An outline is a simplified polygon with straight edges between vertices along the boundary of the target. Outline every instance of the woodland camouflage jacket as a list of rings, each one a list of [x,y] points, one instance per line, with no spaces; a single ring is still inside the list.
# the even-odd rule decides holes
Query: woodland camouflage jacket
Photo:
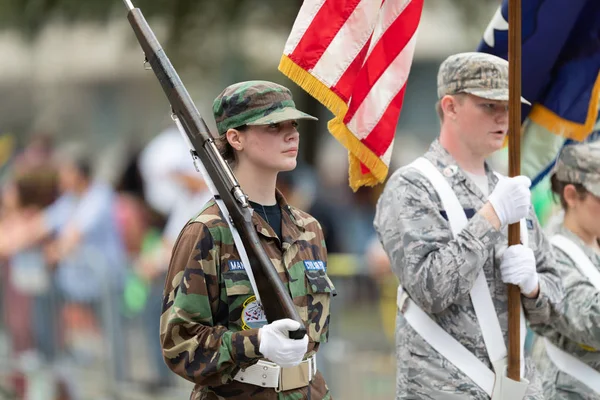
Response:
[[[271,388],[264,388],[231,380],[240,369],[252,365],[263,356],[259,353],[258,328],[266,323],[262,313],[257,312],[254,294],[234,243],[231,232],[215,203],[212,199],[198,215],[183,228],[174,248],[165,285],[160,334],[164,357],[168,365],[175,373],[196,384],[191,399],[249,398],[258,399],[299,399],[303,398],[326,399],[330,397],[325,382],[319,372],[308,387],[279,393]],[[253,221],[262,244],[290,294],[305,325],[309,336],[307,357],[315,353],[328,336],[330,297],[335,294],[335,288],[326,274],[327,253],[321,228],[317,220],[305,213],[288,205],[281,194],[277,192],[277,200],[282,209],[282,242],[272,229],[256,212],[253,216]]]

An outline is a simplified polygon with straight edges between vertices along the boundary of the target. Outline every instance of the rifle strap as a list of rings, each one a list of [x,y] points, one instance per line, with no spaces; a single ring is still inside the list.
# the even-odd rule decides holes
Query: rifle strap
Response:
[[[217,204],[230,228],[234,241],[235,245],[237,249],[251,285],[257,301],[262,309],[262,304],[253,273],[246,251],[239,233],[232,221],[228,211],[224,203],[218,194],[213,193]],[[210,179],[206,172],[205,178]]]
[[[253,291],[260,307],[263,308],[259,293],[248,256],[239,233],[234,225],[227,209],[203,164],[196,154],[192,152],[193,161],[196,168],[202,175],[205,182],[215,199],[215,201],[231,231],[234,242],[239,254]],[[189,139],[179,119],[174,116],[171,116],[188,146],[193,149]]]

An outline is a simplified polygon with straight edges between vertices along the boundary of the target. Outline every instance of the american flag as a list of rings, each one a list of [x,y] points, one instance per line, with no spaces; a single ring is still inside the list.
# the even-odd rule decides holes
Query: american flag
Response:
[[[406,84],[415,48],[416,32],[421,16],[424,0],[304,0],[285,46],[279,69],[284,74],[327,107],[335,115],[328,125],[330,133],[349,150],[350,170],[350,185],[354,191],[364,185],[374,185],[384,181],[388,173],[396,127],[403,101]]]

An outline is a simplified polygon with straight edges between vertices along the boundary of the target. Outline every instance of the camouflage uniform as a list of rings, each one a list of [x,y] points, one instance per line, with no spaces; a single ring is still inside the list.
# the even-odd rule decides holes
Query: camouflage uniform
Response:
[[[285,121],[301,119],[316,120],[317,118],[296,109],[290,90],[283,86],[271,82],[261,81],[247,81],[228,86],[215,100],[213,104],[213,112],[219,134],[223,135],[229,128],[235,128],[245,125],[263,125]]]
[[[306,398],[329,399],[330,395],[322,375],[318,372],[307,387],[278,393],[272,388],[266,388],[234,381],[233,378],[240,369],[254,364],[263,356],[259,351],[258,330],[266,321],[248,319],[255,299],[254,294],[229,228],[215,202],[211,200],[198,215],[184,227],[175,245],[165,286],[161,327],[161,341],[166,362],[175,373],[196,384],[190,399],[301,399]],[[278,238],[271,227],[255,212],[252,218],[262,245],[279,274],[305,324],[309,338],[306,358],[316,353],[320,344],[328,339],[330,297],[335,294],[335,288],[326,274],[327,254],[321,227],[315,218],[287,204],[281,193],[277,192],[276,199],[282,210],[282,239]],[[257,120],[270,116],[262,107],[269,106],[278,113],[270,122],[279,122],[278,118],[290,119],[290,102],[277,109],[277,98],[292,99],[288,89],[266,82],[234,84],[233,89],[215,100],[215,112],[220,133],[247,123],[248,119],[227,120],[223,117],[233,105],[237,107],[235,113],[251,110],[253,105],[261,104],[254,110],[261,114]],[[260,95],[262,90],[272,97],[268,102],[248,100],[248,96]]]
[[[440,199],[432,185],[421,173],[411,168],[400,169],[391,176],[378,202],[374,226],[391,261],[392,267],[409,297],[438,324],[491,369],[491,365],[470,296],[470,291],[477,276],[483,268],[503,334],[507,337],[507,285],[502,281],[499,266],[508,243],[506,233],[496,230],[478,211],[488,200],[474,182],[464,172],[436,139],[425,156],[444,175],[456,194],[469,220],[468,224],[454,239]],[[399,310],[396,327],[397,345],[397,384],[396,399],[489,399],[488,395],[468,377],[433,349],[406,321]],[[527,223],[530,246],[535,254],[539,276],[540,293],[537,299],[521,298],[529,323],[544,323],[554,312],[555,305],[563,298],[549,243],[542,233],[534,212],[530,211]],[[492,96],[502,100],[501,93],[494,92],[507,77],[507,66],[500,68],[484,68],[489,61],[486,55],[475,54],[468,60],[473,70],[465,72],[466,64],[463,58],[456,58],[448,72],[448,65],[442,64],[438,78],[439,96],[467,91],[469,84],[454,75],[457,69],[463,69],[460,76],[467,80],[469,76],[486,88],[490,88],[491,93],[475,88],[468,92],[481,97]],[[530,382],[525,399],[542,399],[541,380],[531,359],[526,359],[525,376]],[[489,194],[499,180],[486,164]],[[485,80],[473,78],[477,73],[489,74]]]
[[[570,256],[557,247],[555,247],[558,268],[565,291],[565,296],[561,310],[561,316],[548,325],[535,326],[536,332],[552,342],[556,346],[579,359],[596,370],[600,371],[600,303],[600,293],[580,271]],[[592,144],[569,146],[562,151],[554,171],[560,181],[583,184],[594,195],[600,198],[600,141]],[[574,399],[599,400],[600,396],[584,384],[569,375],[559,371],[544,350],[539,352],[538,368],[543,372],[543,380],[544,394],[547,399]],[[576,235],[561,224],[554,233],[565,236],[582,249],[596,268],[600,269],[600,255],[587,245]],[[539,339],[535,346],[544,346],[544,342]]]

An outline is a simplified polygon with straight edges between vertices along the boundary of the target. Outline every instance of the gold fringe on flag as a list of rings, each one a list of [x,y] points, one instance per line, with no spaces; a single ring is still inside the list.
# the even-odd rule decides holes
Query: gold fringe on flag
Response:
[[[278,68],[282,73],[330,110],[336,117],[327,123],[329,131],[349,152],[349,185],[355,193],[360,186],[373,186],[385,181],[388,171],[388,166],[353,134],[342,121],[348,110],[348,105],[335,93],[328,87],[285,55],[283,55]],[[362,174],[361,162],[369,169],[370,173]]]
[[[336,116],[347,113],[348,108],[347,104],[336,94],[314,76],[298,65],[287,56],[283,54],[278,68],[282,73],[330,110]]]
[[[532,121],[542,126],[554,134],[578,141],[582,141],[592,132],[598,116],[598,111],[600,100],[600,73],[599,73],[592,90],[590,102],[585,123],[581,124],[572,121],[566,120],[557,115],[553,112],[540,104],[535,104],[532,109],[528,117]]]
[[[357,138],[347,127],[343,122],[343,116],[339,116],[329,121],[328,128],[332,135],[345,147],[346,147],[351,155],[349,158],[349,172],[350,186],[355,192],[361,186],[373,186],[383,182],[387,176],[388,168],[385,163]],[[362,173],[361,163],[365,165],[371,172],[367,174]]]

